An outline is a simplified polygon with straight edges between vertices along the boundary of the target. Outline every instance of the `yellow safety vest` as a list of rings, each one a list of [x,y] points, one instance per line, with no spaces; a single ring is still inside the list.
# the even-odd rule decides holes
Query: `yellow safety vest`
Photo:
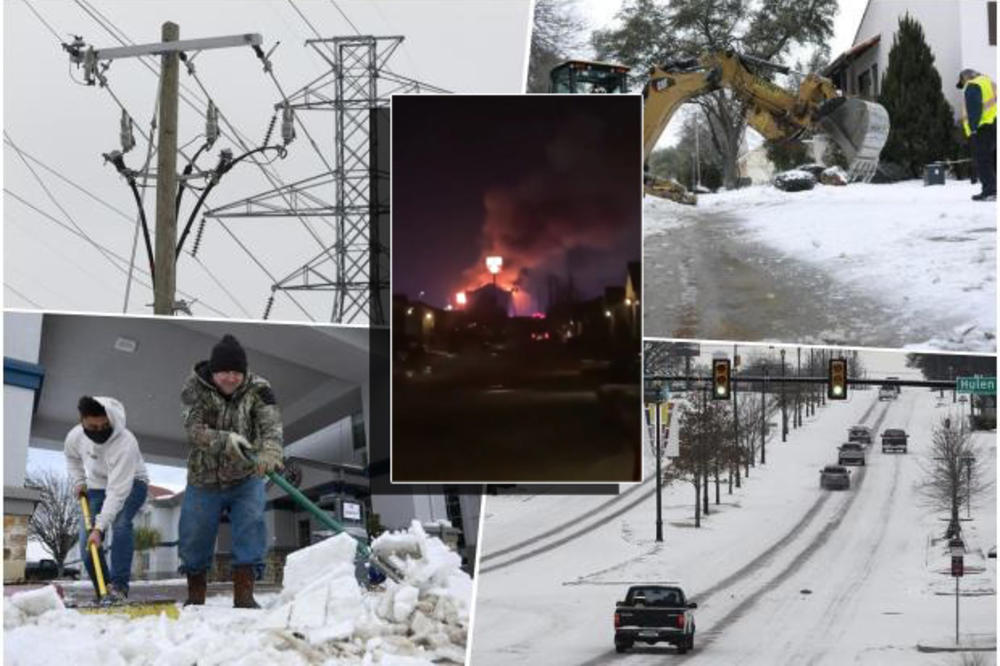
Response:
[[[966,86],[974,84],[980,86],[982,101],[982,110],[980,118],[979,126],[981,126],[995,122],[997,113],[996,104],[996,86],[986,75],[981,75],[967,81]],[[964,87],[963,89],[963,111],[961,119],[964,133],[966,137],[971,136],[971,131],[968,120],[968,111],[965,104],[964,97]]]

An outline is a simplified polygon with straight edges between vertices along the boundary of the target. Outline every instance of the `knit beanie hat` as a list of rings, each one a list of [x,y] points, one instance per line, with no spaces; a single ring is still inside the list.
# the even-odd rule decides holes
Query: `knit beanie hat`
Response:
[[[231,335],[227,334],[213,347],[208,369],[213,373],[227,371],[236,371],[245,374],[247,370],[247,359],[245,351],[236,338]]]

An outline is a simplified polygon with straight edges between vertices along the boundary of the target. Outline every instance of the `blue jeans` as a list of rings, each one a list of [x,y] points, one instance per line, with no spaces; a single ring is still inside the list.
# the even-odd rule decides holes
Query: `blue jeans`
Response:
[[[189,574],[196,574],[209,570],[212,565],[218,528],[223,510],[228,509],[232,538],[232,566],[252,565],[258,576],[263,569],[263,562],[266,549],[266,528],[264,514],[266,499],[264,479],[252,476],[234,486],[218,488],[187,486],[183,500],[179,525],[179,557],[181,561],[179,572]]]
[[[110,582],[123,591],[128,592],[134,550],[133,531],[133,519],[146,500],[148,488],[146,482],[135,479],[130,493],[111,526],[111,555]],[[85,565],[87,572],[96,588],[96,579],[91,556],[86,545],[89,534],[85,527],[81,516],[80,545],[81,557]],[[106,494],[104,489],[87,489],[87,494],[92,522],[102,509]]]

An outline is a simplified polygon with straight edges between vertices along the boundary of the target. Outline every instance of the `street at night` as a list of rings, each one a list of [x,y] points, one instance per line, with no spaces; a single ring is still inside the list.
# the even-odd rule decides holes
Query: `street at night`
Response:
[[[640,431],[641,161],[638,99],[622,97],[418,97],[395,99],[393,119],[393,370],[392,479],[397,482],[607,482],[640,480]]]

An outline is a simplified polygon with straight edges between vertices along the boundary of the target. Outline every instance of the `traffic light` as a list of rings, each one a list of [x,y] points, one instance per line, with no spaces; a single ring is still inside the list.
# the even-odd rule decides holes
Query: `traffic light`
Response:
[[[714,400],[727,400],[730,398],[731,384],[731,364],[729,359],[713,359],[713,389],[712,396]]]
[[[843,358],[834,358],[829,360],[828,387],[828,398],[831,400],[843,400],[847,398],[847,360]]]

